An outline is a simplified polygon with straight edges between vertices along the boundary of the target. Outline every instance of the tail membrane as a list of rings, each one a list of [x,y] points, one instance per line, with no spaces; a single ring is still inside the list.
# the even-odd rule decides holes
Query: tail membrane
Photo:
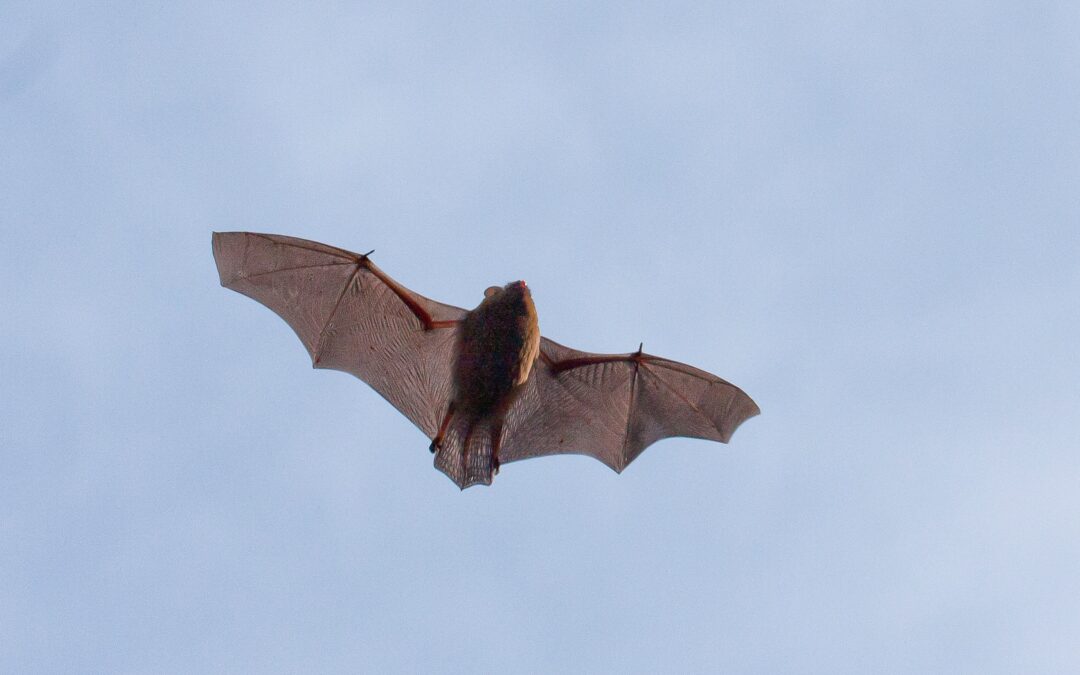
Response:
[[[462,489],[477,485],[491,485],[494,473],[492,426],[490,421],[483,419],[470,419],[464,418],[451,422],[435,456],[434,465]]]

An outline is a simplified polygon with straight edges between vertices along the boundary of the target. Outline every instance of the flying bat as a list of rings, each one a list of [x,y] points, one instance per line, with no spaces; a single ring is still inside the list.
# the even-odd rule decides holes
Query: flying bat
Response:
[[[638,351],[624,354],[596,354],[571,349],[541,336],[530,290],[523,280],[488,288],[481,303],[471,311],[433,301],[401,285],[375,265],[369,256],[299,238],[257,233],[213,233],[213,250],[222,286],[251,297],[281,316],[294,330],[310,354],[314,367],[346,371],[365,381],[428,436],[436,467],[462,489],[479,484],[490,485],[501,464],[539,456],[561,454],[589,454],[619,473],[647,447],[662,438],[681,436],[727,442],[739,424],[760,412],[756,403],[738,387],[698,368]]]

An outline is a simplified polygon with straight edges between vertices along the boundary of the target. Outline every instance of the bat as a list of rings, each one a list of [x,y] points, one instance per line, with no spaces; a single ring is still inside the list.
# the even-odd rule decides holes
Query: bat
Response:
[[[271,234],[232,232],[212,235],[213,250],[221,285],[257,300],[290,324],[310,355],[314,367],[348,371],[371,386],[429,437],[436,467],[462,489],[479,484],[489,485],[502,464],[544,455],[581,454],[592,456],[619,473],[649,445],[666,437],[685,436],[727,443],[739,424],[760,412],[753,400],[738,387],[700,369],[638,350],[627,354],[595,354],[569,348],[541,336],[531,291],[523,280],[488,288],[481,303],[471,311],[433,301],[402,286],[373,263],[370,256],[303,239]]]

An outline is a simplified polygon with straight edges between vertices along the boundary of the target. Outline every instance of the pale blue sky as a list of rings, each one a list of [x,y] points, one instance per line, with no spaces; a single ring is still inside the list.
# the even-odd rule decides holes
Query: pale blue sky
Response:
[[[1080,672],[1080,355],[1080,10],[1074,2],[758,3],[384,3],[268,4],[252,9],[193,3],[0,3],[0,541],[0,671],[9,672],[763,672]],[[654,445],[621,476],[583,456],[508,464],[491,487],[460,491],[432,467],[425,437],[361,382],[341,373],[314,371],[293,332],[261,305],[218,287],[209,244],[212,229],[287,233],[365,252],[409,287],[446,302],[473,307],[487,285],[527,278],[548,337],[585,350],[626,351],[637,347],[703,367],[744,387],[764,409],[725,446],[678,438]]]

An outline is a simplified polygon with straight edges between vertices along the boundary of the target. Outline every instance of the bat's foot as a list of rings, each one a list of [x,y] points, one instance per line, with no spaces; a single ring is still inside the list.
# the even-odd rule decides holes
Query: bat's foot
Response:
[[[438,440],[433,440],[429,447],[429,451],[434,455],[440,448],[440,444]]]
[[[493,455],[491,458],[491,463],[493,474],[498,476],[501,464],[497,456]]]

